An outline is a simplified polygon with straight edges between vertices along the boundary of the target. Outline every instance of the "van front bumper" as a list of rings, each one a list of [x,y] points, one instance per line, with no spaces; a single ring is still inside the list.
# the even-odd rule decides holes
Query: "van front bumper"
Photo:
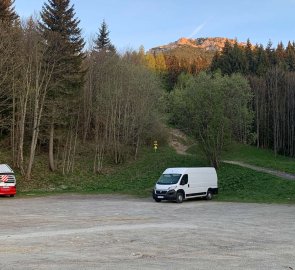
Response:
[[[0,186],[0,195],[15,195],[16,193],[16,187],[14,186],[10,187],[6,187]]]
[[[166,192],[166,191],[153,190],[153,199],[163,200],[167,200],[172,201],[176,200],[176,191],[174,190],[170,190]]]

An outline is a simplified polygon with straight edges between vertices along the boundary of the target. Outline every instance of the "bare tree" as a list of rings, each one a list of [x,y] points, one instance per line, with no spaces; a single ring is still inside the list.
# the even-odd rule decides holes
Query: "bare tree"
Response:
[[[31,177],[32,167],[34,162],[35,154],[40,128],[41,120],[48,88],[54,68],[54,64],[50,63],[46,63],[44,60],[44,49],[38,33],[34,24],[28,26],[26,37],[29,43],[25,60],[26,65],[25,82],[24,89],[26,93],[30,93],[32,101],[32,110],[33,114],[31,136],[31,144],[29,158],[27,167],[26,172],[26,176],[28,179]]]
[[[21,116],[16,109],[20,97],[18,92],[20,80],[22,62],[21,51],[21,42],[22,32],[20,26],[13,26],[3,22],[0,22],[0,109],[1,113],[0,122],[0,126],[1,132],[5,130],[11,131],[11,139],[12,159],[15,166],[20,167],[20,161],[22,154],[22,146],[20,146],[21,141],[19,130],[19,121]]]
[[[145,142],[146,137],[149,132],[147,129],[152,126],[154,122],[155,110],[161,91],[160,85],[156,75],[141,65],[135,65],[126,58],[113,54],[109,54],[102,52],[95,52],[89,55],[88,62],[89,69],[83,93],[83,100],[82,119],[85,124],[83,127],[83,141],[93,138],[95,143],[94,163],[93,170],[98,173],[102,171],[104,157],[106,153],[111,157],[115,164],[123,162],[131,155],[137,155],[140,144]]]

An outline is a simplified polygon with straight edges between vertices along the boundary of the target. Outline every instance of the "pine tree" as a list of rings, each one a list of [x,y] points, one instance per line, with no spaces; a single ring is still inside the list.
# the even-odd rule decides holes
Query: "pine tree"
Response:
[[[220,69],[221,73],[224,74],[230,75],[234,73],[240,73],[244,74],[248,73],[248,64],[250,55],[252,49],[252,45],[250,43],[248,44],[250,52],[248,52],[247,48],[244,48],[239,45],[237,41],[232,45],[228,40],[224,43],[224,47],[221,53],[217,52],[215,54],[212,60],[211,67],[211,71],[214,71]]]
[[[220,52],[216,51],[214,54],[214,55],[211,62],[210,70],[213,72],[219,69],[220,67],[220,56],[221,56]]]
[[[41,20],[39,23],[39,28],[47,45],[47,61],[55,64],[55,88],[57,86],[69,91],[80,87],[83,80],[83,73],[81,67],[84,56],[83,50],[85,43],[81,35],[81,30],[78,25],[81,22],[75,18],[74,6],[70,4],[70,0],[48,0],[48,4],[45,3],[42,9],[41,16]]]
[[[224,74],[231,74],[232,72],[231,55],[233,48],[233,47],[229,41],[227,40],[224,45],[219,61],[219,67],[223,75]]]
[[[295,71],[295,48],[294,43],[292,44],[289,40],[286,50],[286,60],[285,60],[289,71]]]
[[[105,21],[103,19],[103,21],[100,28],[99,27],[99,32],[97,36],[96,40],[94,40],[95,45],[94,48],[95,51],[98,52],[102,51],[107,52],[111,52],[115,53],[116,51],[115,47],[114,46],[111,42],[109,36],[110,32],[108,29],[108,27]]]
[[[284,46],[282,42],[279,42],[275,51],[275,64],[283,66],[286,64],[284,62],[285,58],[285,50]]]
[[[256,61],[257,65],[256,70],[256,74],[259,76],[261,76],[265,74],[270,66],[269,64],[269,60],[266,52],[263,46],[264,45],[256,45],[255,52]]]
[[[248,38],[247,43],[245,49],[245,53],[247,61],[248,74],[254,74],[255,72],[255,62],[253,50],[252,45],[249,39]]]
[[[19,18],[15,11],[13,6],[12,5],[14,4],[14,0],[0,0],[0,22],[3,23],[7,23],[12,24],[17,21],[18,21],[18,17]]]
[[[266,52],[267,59],[269,66],[272,66],[276,64],[276,61],[275,52],[273,48],[273,44],[272,44],[271,40],[269,40],[267,45],[265,49],[265,54]]]
[[[84,56],[83,49],[85,44],[81,34],[81,30],[78,25],[81,22],[75,18],[74,6],[70,4],[70,0],[48,0],[48,4],[44,4],[41,14],[41,20],[39,23],[39,29],[43,37],[46,47],[45,58],[45,62],[54,67],[54,71],[47,98],[48,121],[49,145],[49,167],[51,171],[55,170],[54,157],[53,153],[54,149],[54,134],[55,126],[70,126],[68,115],[65,114],[65,108],[73,115],[78,112],[74,103],[74,97],[77,97],[82,86],[85,73],[82,68],[82,63]]]
[[[245,52],[245,50],[238,45],[237,41],[236,40],[231,51],[230,55],[231,73],[240,73],[244,74],[247,70],[247,60]]]

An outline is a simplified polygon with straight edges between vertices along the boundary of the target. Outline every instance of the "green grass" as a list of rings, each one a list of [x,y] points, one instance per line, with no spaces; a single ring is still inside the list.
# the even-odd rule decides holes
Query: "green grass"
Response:
[[[205,156],[204,158],[201,150],[198,144],[199,143],[196,143],[194,144],[188,148],[186,152],[189,154],[197,156],[200,159],[205,159]]]
[[[226,160],[241,161],[249,164],[273,169],[290,173],[295,174],[295,159],[279,155],[275,155],[271,150],[262,149],[258,149],[252,146],[239,144],[234,144],[225,151],[221,159]]]
[[[64,176],[58,173],[45,173],[47,170],[37,163],[33,180],[29,183],[22,180],[19,181],[19,189],[22,194],[32,193],[41,194],[48,192],[56,193],[57,192],[77,192],[100,193],[112,193],[131,194],[139,196],[149,196],[152,189],[156,181],[164,170],[168,167],[193,167],[202,166],[206,165],[195,158],[191,156],[184,156],[176,154],[174,150],[168,147],[161,147],[155,154],[152,149],[144,149],[140,155],[140,158],[136,161],[130,162],[123,165],[119,165],[112,168],[111,172],[100,175],[94,175],[91,171],[90,165],[82,170],[81,168],[77,169],[75,173]]]
[[[285,180],[274,176],[238,166],[236,165],[222,164],[218,172],[220,194],[218,196],[218,200],[225,201],[263,202],[272,203],[295,203],[295,181]],[[258,149],[255,147],[238,144],[234,144],[223,154],[222,159],[225,160],[241,161],[250,164],[291,173],[295,173],[295,159],[277,155],[277,156],[270,150]],[[204,159],[197,144],[196,144],[189,148],[187,152]]]
[[[261,167],[268,168],[293,174],[295,174],[295,158],[292,158],[280,155],[275,155],[273,151],[265,149],[257,149],[256,147],[252,146],[234,143],[226,149],[227,150],[223,152],[221,160],[225,160],[238,161],[257,166]],[[205,160],[198,145],[194,143],[186,152],[190,154],[197,155],[199,159]]]
[[[41,196],[51,194],[69,193],[126,194],[134,195],[140,197],[146,197],[151,196],[151,191],[156,181],[164,170],[169,167],[190,167],[207,166],[206,162],[201,159],[199,155],[190,155],[186,156],[177,154],[175,151],[167,146],[159,148],[158,152],[154,153],[152,149],[143,149],[140,154],[138,160],[129,162],[122,165],[113,165],[108,167],[105,174],[95,175],[91,172],[92,161],[80,152],[80,158],[84,160],[78,165],[75,173],[65,176],[60,173],[49,173],[47,168],[46,157],[38,156],[36,162],[32,181],[25,181],[18,174],[18,191],[20,196]],[[223,164],[218,171],[219,194],[214,200],[223,201],[253,202],[274,203],[295,203],[295,181],[288,181],[273,176],[237,166],[227,164]],[[260,156],[258,152],[256,158]],[[262,159],[265,157],[261,154]]]
[[[223,201],[255,202],[272,203],[295,203],[295,181],[289,181],[267,174],[258,172],[235,165],[223,164],[218,171],[219,187],[219,191],[218,200]]]

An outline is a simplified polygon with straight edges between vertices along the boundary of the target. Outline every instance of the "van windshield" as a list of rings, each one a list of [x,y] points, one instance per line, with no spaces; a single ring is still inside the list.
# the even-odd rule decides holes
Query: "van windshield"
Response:
[[[177,184],[180,178],[181,174],[163,174],[159,179],[157,183],[157,184],[162,185],[166,185]]]

